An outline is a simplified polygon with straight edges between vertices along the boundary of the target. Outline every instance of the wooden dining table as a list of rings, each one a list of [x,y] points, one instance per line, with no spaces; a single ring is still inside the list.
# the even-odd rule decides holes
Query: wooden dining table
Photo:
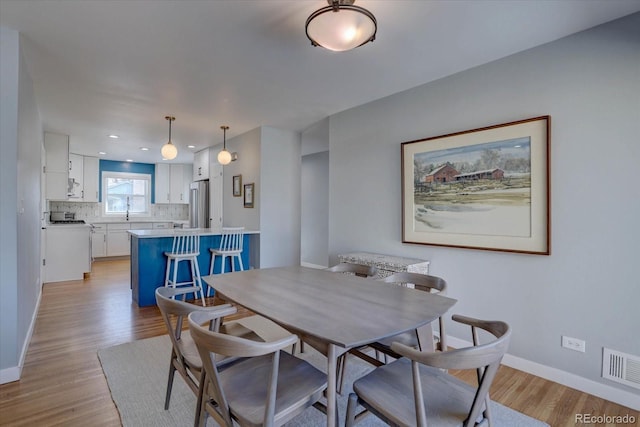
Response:
[[[332,427],[337,424],[337,360],[340,355],[370,343],[408,331],[418,329],[423,340],[420,344],[423,349],[433,347],[430,323],[447,312],[456,303],[455,299],[371,279],[299,266],[250,270],[216,275],[204,276],[203,280],[217,292],[218,297],[246,308],[273,321],[298,336],[327,357],[327,426]]]

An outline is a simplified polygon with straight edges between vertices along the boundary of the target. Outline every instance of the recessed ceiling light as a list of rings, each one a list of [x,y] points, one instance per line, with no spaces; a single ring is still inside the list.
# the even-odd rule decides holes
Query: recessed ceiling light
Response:
[[[114,139],[118,139],[119,137],[119,136],[114,134],[110,134],[109,136],[108,134],[108,137]]]
[[[126,159],[127,162],[133,162],[133,160],[131,159]]]
[[[140,150],[145,151],[149,151],[149,148],[145,147],[141,147]]]
[[[97,154],[101,155],[105,155],[108,153],[101,151]]]
[[[191,149],[195,148],[195,146],[193,145],[188,145],[187,147]]]

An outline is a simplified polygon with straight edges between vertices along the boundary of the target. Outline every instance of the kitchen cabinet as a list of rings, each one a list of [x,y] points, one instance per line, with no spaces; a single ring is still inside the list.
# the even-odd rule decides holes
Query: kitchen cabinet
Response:
[[[83,185],[84,189],[82,198],[84,202],[99,202],[99,197],[100,180],[99,175],[99,158],[84,156],[83,159]]]
[[[188,164],[170,164],[170,186],[169,193],[170,203],[179,204],[189,204],[189,186],[191,179],[192,165]]]
[[[67,135],[45,132],[44,135],[45,159],[45,169],[44,167],[46,189],[45,194],[46,200],[67,200],[69,171],[69,136]]]
[[[73,202],[83,198],[83,192],[84,188],[83,184],[84,180],[83,171],[83,162],[84,160],[82,155],[69,153],[69,173],[68,196]]]
[[[130,255],[130,240],[128,232],[130,225],[129,223],[115,223],[111,224],[106,224],[107,228],[107,256],[126,256]]]
[[[155,203],[170,203],[170,164],[155,164],[155,182],[154,195]]]
[[[83,224],[78,225],[49,225],[46,230],[45,271],[45,282],[54,282],[72,280],[80,280],[84,278],[84,273],[89,273],[91,270],[91,245],[90,226]]]
[[[209,178],[209,155],[210,157],[209,148],[197,152],[194,154],[193,175],[192,177],[193,181],[208,180]]]
[[[152,228],[155,229],[173,229],[173,223],[171,222],[155,222],[152,224]]]
[[[92,255],[93,259],[107,256],[106,224],[93,224],[91,240]]]

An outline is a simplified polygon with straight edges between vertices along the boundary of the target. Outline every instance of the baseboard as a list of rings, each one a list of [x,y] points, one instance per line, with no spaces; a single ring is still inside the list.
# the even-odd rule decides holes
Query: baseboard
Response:
[[[305,262],[301,262],[301,266],[310,268],[321,269],[325,269],[329,267],[325,266],[309,263]]]
[[[0,370],[0,384],[3,384],[20,380],[22,369],[30,343],[34,329],[37,316],[38,313],[42,295],[42,285],[40,282],[38,296],[28,331],[27,331],[19,359],[18,366],[16,366]]]
[[[610,386],[564,371],[524,359],[510,354],[506,354],[503,359],[502,364],[563,385],[618,404],[640,412],[640,400],[638,394],[625,391],[615,387]],[[473,344],[471,342],[453,337],[447,336],[448,342],[448,346],[455,348],[467,347]]]

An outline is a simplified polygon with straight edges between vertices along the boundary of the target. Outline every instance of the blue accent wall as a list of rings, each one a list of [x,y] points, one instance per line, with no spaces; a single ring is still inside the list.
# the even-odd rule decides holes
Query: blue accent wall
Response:
[[[99,201],[102,201],[102,171],[115,172],[122,172],[147,174],[151,175],[151,204],[155,203],[155,164],[129,162],[106,160],[99,160],[99,177],[100,181],[99,190]]]

